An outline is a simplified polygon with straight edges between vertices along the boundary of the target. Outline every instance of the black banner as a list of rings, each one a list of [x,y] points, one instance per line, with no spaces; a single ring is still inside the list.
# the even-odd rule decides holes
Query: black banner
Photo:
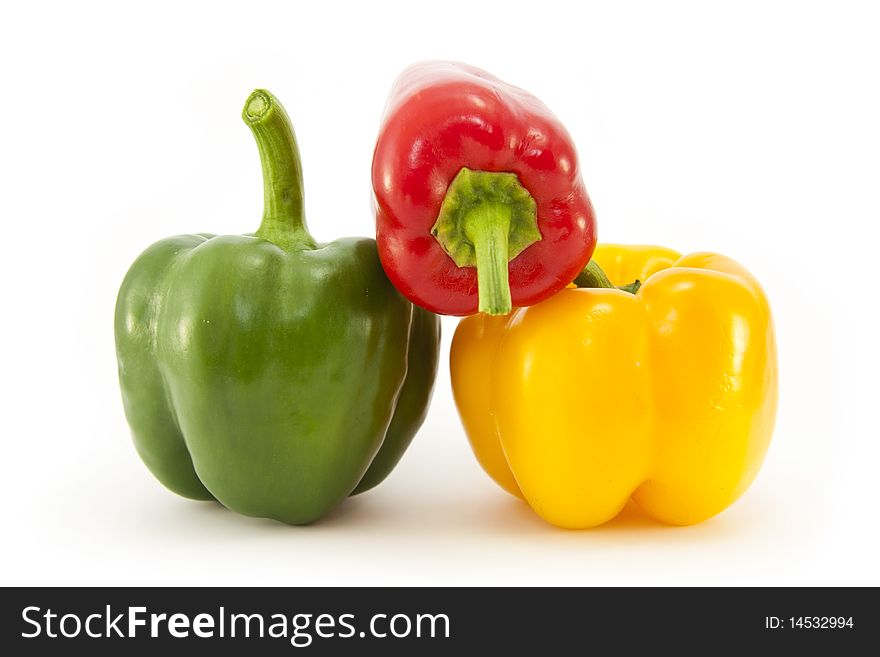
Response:
[[[384,654],[446,655],[463,648],[485,647],[514,654],[565,647],[586,653],[602,648],[625,654],[640,648],[679,654],[684,648],[705,654],[736,648],[824,649],[839,650],[877,644],[879,608],[875,589],[800,588],[784,589],[622,588],[513,588],[491,589],[431,588],[136,588],[8,588],[2,590],[2,646],[5,654],[60,654],[67,649],[84,650],[93,655],[117,655],[139,647],[161,650],[163,655],[191,655],[194,649],[210,649],[212,654],[292,654],[333,655],[380,651]]]

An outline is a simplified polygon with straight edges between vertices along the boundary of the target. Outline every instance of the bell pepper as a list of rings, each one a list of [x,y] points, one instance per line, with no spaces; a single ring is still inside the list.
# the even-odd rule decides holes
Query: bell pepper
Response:
[[[258,89],[248,98],[242,115],[257,141],[264,179],[264,215],[254,235],[221,236],[195,234],[166,238],[149,247],[130,268],[120,288],[114,317],[119,375],[125,411],[139,455],[160,482],[182,496],[202,500],[215,499],[234,511],[300,525],[320,518],[350,494],[364,491],[380,482],[396,464],[425,417],[436,371],[440,318],[411,304],[394,289],[381,268],[374,239],[352,237],[318,245],[309,232],[304,218],[301,161],[294,133],[284,109],[270,93]]]
[[[595,216],[582,181],[575,148],[567,131],[547,107],[533,96],[475,67],[439,61],[417,64],[404,71],[394,84],[375,148],[372,171],[379,255],[386,272],[397,288],[414,303],[439,314],[466,315],[479,311],[495,315],[509,313],[512,306],[529,306],[547,298],[566,286],[586,264],[595,246]]]
[[[771,439],[777,403],[777,362],[774,332],[768,301],[757,280],[740,264],[713,252],[682,255],[665,248],[600,245],[574,289],[565,289],[544,303],[516,310],[507,317],[471,316],[460,321],[451,346],[451,374],[455,401],[475,455],[486,472],[507,491],[523,498],[545,520],[564,528],[584,528],[602,524],[617,515],[630,498],[651,517],[666,523],[684,525],[700,522],[722,511],[743,494],[758,472]],[[626,283],[634,292],[614,289]]]

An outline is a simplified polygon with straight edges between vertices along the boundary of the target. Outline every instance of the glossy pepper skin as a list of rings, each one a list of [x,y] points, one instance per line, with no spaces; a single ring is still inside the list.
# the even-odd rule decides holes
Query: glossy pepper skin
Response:
[[[391,471],[424,419],[433,384],[439,345],[439,317],[413,306],[396,291],[383,273],[373,239],[347,238],[324,244],[314,243],[303,218],[302,176],[296,139],[283,108],[272,95],[259,89],[248,99],[243,116],[256,137],[264,172],[265,214],[255,235],[180,235],[153,244],[133,263],[119,291],[115,321],[119,376],[125,410],[138,453],[159,481],[176,493],[194,499],[216,499],[233,511],[294,524],[309,523],[323,516],[347,496],[376,485]]]
[[[666,248],[599,245],[593,257],[614,285],[643,281],[636,294],[614,289],[565,289],[547,301],[504,317],[473,316],[460,321],[450,350],[453,394],[473,449],[484,470],[507,491],[524,498],[542,518],[563,528],[587,528],[613,519],[630,498],[649,515],[665,523],[684,525],[700,522],[724,510],[744,492],[758,472],[772,436],[777,400],[777,362],[774,332],[768,301],[756,279],[734,260],[712,253],[679,254]]]
[[[567,285],[587,263],[595,245],[595,221],[571,138],[557,118],[537,98],[474,67],[451,62],[433,61],[414,65],[402,72],[393,87],[376,145],[372,168],[379,254],[386,272],[397,288],[414,303],[439,314],[468,315],[479,311],[505,315],[512,306],[528,306],[544,300]],[[514,207],[512,225],[495,226]],[[467,224],[469,210],[477,228]],[[458,179],[464,170],[471,180]],[[504,191],[509,183],[516,193]],[[509,180],[496,174],[513,174]],[[502,296],[509,282],[509,294]]]

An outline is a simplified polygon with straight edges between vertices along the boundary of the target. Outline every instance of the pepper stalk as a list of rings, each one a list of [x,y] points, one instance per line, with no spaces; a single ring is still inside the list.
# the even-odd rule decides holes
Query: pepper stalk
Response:
[[[512,311],[508,264],[528,247],[542,239],[537,222],[537,205],[530,193],[523,187],[515,173],[480,171],[462,167],[449,186],[431,233],[458,267],[477,267],[479,311],[491,315],[505,315]]]

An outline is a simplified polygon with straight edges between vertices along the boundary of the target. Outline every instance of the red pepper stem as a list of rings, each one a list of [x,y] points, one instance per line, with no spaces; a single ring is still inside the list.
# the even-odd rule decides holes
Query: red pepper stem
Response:
[[[542,238],[537,222],[537,204],[515,173],[473,170],[463,166],[448,187],[431,233],[458,267],[477,267],[478,311],[493,315],[508,314],[512,309],[511,293],[508,277],[508,262],[516,259],[521,252]]]
[[[508,276],[508,243],[511,220],[511,209],[509,205],[500,203],[482,203],[468,212],[463,219],[462,227],[465,235],[474,247],[477,273],[479,311],[491,315],[504,315],[511,312],[512,304]]]
[[[242,117],[251,130],[257,143],[261,161],[264,189],[264,212],[260,226],[255,233],[257,237],[270,241],[285,250],[297,248],[314,248],[316,243],[308,231],[304,215],[303,180],[299,149],[291,123],[282,105],[269,91],[258,89],[249,96],[242,112]]]

